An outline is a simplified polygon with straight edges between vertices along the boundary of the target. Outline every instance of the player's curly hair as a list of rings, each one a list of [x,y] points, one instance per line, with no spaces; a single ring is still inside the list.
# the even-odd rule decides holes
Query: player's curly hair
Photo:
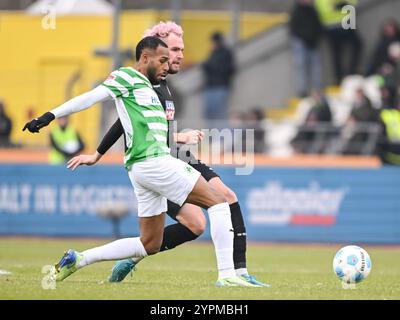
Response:
[[[168,38],[169,34],[173,33],[179,37],[183,37],[183,32],[182,27],[176,24],[175,22],[171,21],[167,21],[165,22],[161,21],[161,22],[154,26],[150,29],[147,29],[144,33],[143,37],[152,36],[154,36],[163,39]]]

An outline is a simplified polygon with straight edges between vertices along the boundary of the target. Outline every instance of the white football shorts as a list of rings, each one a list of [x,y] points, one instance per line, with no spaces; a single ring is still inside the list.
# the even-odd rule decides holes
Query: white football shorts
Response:
[[[140,162],[134,163],[128,171],[129,177],[134,188],[138,203],[138,217],[148,217],[155,216],[167,211],[167,199],[181,206],[182,206],[194,187],[201,174],[190,165],[169,155],[152,158]]]

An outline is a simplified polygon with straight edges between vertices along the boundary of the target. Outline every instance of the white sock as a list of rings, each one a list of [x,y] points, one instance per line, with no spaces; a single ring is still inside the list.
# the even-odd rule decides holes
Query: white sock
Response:
[[[101,261],[114,260],[118,260],[133,257],[144,257],[148,255],[139,237],[134,238],[128,238],[120,239],[102,246],[86,250],[82,252],[83,258],[79,263],[78,268],[80,268],[93,263]]]
[[[248,273],[247,268],[238,268],[240,269],[235,269],[236,275],[238,276],[247,275]]]
[[[235,277],[236,275],[234,268],[233,255],[233,243],[234,235],[229,205],[227,202],[212,206],[207,210],[209,214],[211,236],[214,244],[216,254],[218,271],[218,278],[224,278]]]
[[[140,262],[141,260],[145,258],[146,257],[133,257],[132,259],[136,264]]]

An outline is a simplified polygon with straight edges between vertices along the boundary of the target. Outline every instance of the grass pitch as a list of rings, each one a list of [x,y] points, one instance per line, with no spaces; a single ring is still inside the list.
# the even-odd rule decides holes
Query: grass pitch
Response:
[[[147,258],[140,263],[133,277],[128,276],[123,283],[111,284],[106,281],[114,262],[104,262],[95,264],[80,270],[60,284],[54,290],[42,288],[42,280],[45,275],[41,273],[43,266],[52,264],[58,261],[64,251],[69,248],[82,250],[103,244],[110,240],[49,239],[25,238],[0,238],[0,299],[137,299],[148,300],[169,299],[173,300],[194,299],[199,300],[238,299],[243,300],[260,299],[400,299],[400,247],[384,247],[364,246],[371,256],[372,262],[372,270],[370,276],[353,290],[344,290],[332,270],[332,258],[341,245],[260,244],[250,243],[248,247],[248,269],[261,280],[271,284],[272,288],[242,288],[238,287],[216,288],[214,284],[217,278],[215,257],[212,244],[207,242],[193,242],[163,253]]]

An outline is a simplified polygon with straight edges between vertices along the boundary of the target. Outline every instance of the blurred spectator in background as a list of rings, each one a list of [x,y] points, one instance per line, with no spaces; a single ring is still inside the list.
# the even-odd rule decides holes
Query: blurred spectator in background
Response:
[[[55,165],[64,164],[71,158],[79,154],[84,148],[84,144],[79,134],[69,123],[69,117],[61,117],[57,119],[57,123],[50,132],[50,137],[51,149],[49,159],[50,164]]]
[[[12,145],[10,138],[10,136],[12,128],[12,122],[5,112],[5,109],[4,102],[0,100],[0,147],[11,147]]]
[[[378,73],[381,79],[380,82],[381,82],[381,86],[388,89],[392,92],[395,92],[397,88],[399,81],[398,76],[396,70],[396,65],[391,63],[386,62],[379,68]]]
[[[311,93],[313,104],[309,111],[303,124],[300,126],[297,134],[291,142],[293,147],[297,153],[323,153],[332,134],[332,113],[328,102],[324,94],[318,90],[313,90]]]
[[[245,116],[245,112],[235,111],[237,112],[232,112],[229,119],[230,124],[230,128],[235,129],[242,129],[243,127],[243,123]]]
[[[356,29],[344,29],[342,26],[342,19],[347,16],[347,12],[342,12],[342,8],[346,5],[351,5],[356,6],[358,0],[315,0],[315,4],[325,31],[331,49],[333,61],[333,67],[335,74],[336,85],[339,85],[344,76],[357,73],[361,55],[362,43]],[[350,59],[347,59],[346,52],[347,48],[351,50]],[[345,67],[345,62],[349,63]]]
[[[266,152],[265,134],[265,130],[263,124],[265,116],[263,111],[260,107],[255,107],[250,111],[245,114],[245,125],[244,129],[254,129],[254,153],[262,153]],[[248,137],[246,137],[246,144],[248,140]],[[243,149],[246,150],[245,144]]]
[[[235,65],[232,51],[225,45],[223,36],[220,32],[216,32],[211,36],[212,50],[209,57],[202,65],[205,77],[205,90],[204,94],[205,104],[205,118],[208,120],[221,120],[227,118],[227,108],[230,88],[233,76],[235,72]]]
[[[254,153],[262,153],[266,152],[265,129],[263,123],[265,116],[263,110],[258,107],[254,107],[251,111],[243,112],[236,112],[231,114],[230,121],[230,127],[232,130],[236,129],[240,129],[241,134],[239,137],[233,130],[233,136],[235,140],[233,140],[233,152],[239,152],[244,153],[248,151],[252,151],[252,147],[246,145],[250,143],[254,144]],[[253,136],[247,135],[246,129],[254,130],[254,140]],[[236,141],[238,137],[242,141]]]
[[[388,50],[390,58],[393,60],[393,74],[394,82],[396,87],[400,86],[400,42],[395,42],[390,45]]]
[[[366,143],[367,143],[371,133],[371,124],[378,124],[379,118],[379,111],[373,107],[371,101],[365,94],[363,88],[358,88],[355,93],[355,97],[352,106],[352,110],[348,119],[342,131],[342,136],[344,146],[342,150],[343,154],[363,154]]]
[[[380,121],[382,128],[382,133],[381,138],[378,145],[378,153],[383,163],[396,165],[400,165],[400,100],[397,96],[397,103],[391,106],[387,106],[381,110],[380,115]]]
[[[227,151],[235,153],[242,153],[245,151],[246,141],[245,131],[243,130],[245,127],[245,122],[246,112],[243,112],[238,111],[230,113],[229,120],[229,126],[231,130],[233,139],[232,140],[232,144]],[[240,132],[240,134],[237,133]]]
[[[400,42],[400,32],[398,24],[395,19],[392,18],[385,21],[382,28],[379,40],[374,49],[371,61],[368,67],[367,74],[368,75],[379,73],[379,69],[383,66],[388,63],[393,65],[395,62],[389,54],[389,49],[390,45],[396,42]]]
[[[352,106],[352,110],[350,116],[350,121],[359,122],[376,122],[378,118],[377,110],[373,108],[372,104],[369,98],[365,94],[363,88],[358,88],[355,93],[355,98]]]
[[[297,95],[300,97],[305,97],[311,88],[322,89],[321,78],[321,59],[319,47],[319,43],[323,30],[323,28],[313,4],[313,0],[297,0],[290,16],[289,27],[295,68],[295,72]]]
[[[387,86],[383,86],[380,88],[381,96],[381,109],[389,109],[393,107],[395,105],[396,101],[396,89],[395,87]]]

